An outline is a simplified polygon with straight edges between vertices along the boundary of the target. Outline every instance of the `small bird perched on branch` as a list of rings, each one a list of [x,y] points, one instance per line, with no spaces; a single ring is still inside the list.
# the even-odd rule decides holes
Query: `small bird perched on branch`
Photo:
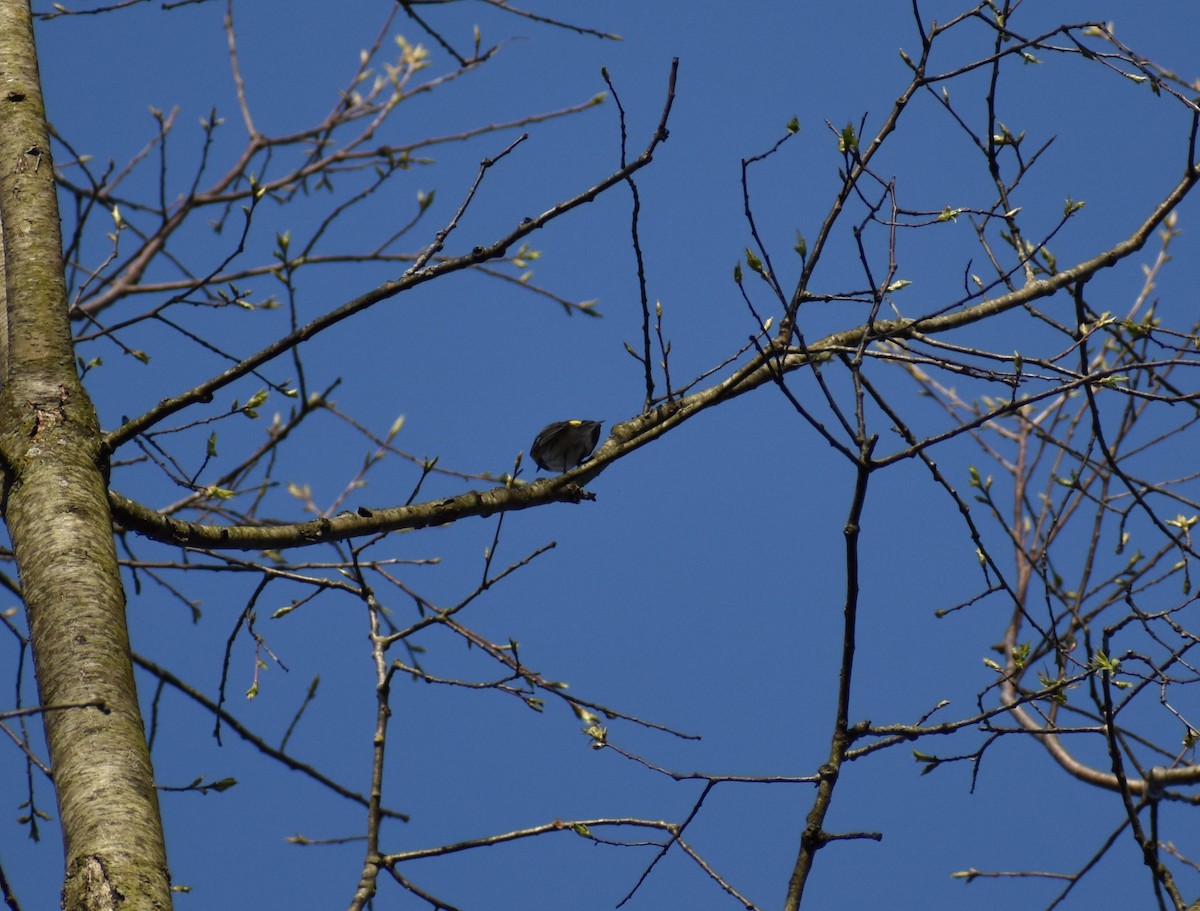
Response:
[[[564,472],[581,464],[592,452],[598,441],[602,422],[590,420],[569,420],[553,422],[542,429],[537,435],[530,448],[530,455],[541,470]]]

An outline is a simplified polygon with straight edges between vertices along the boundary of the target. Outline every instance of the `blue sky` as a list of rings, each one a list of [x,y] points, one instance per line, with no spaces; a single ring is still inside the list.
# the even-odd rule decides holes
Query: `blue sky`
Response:
[[[692,742],[611,721],[611,742],[668,769],[730,775],[811,775],[828,752],[840,636],[842,538],[852,473],[774,390],[765,388],[702,415],[607,470],[592,486],[597,502],[508,515],[496,561],[502,566],[553,540],[557,546],[493,589],[465,616],[485,636],[519,641],[523,660],[578,695],[703,738]],[[801,133],[750,175],[756,219],[787,287],[796,277],[795,231],[814,237],[838,183],[835,128],[864,117],[872,135],[907,78],[897,48],[918,51],[909,4],[746,2],[741,6],[610,1],[530,6],[623,36],[621,43],[558,32],[472,2],[420,11],[461,43],[475,24],[502,49],[488,66],[399,110],[379,140],[398,143],[575,104],[603,91],[606,66],[625,106],[634,154],[657,123],[671,58],[681,60],[669,139],[639,178],[649,295],[663,304],[674,379],[685,382],[733,353],[755,328],[730,276],[750,238],[742,213],[741,160],[769,149],[795,115]],[[572,416],[621,422],[642,410],[642,373],[622,347],[640,340],[638,293],[628,234],[630,195],[620,188],[535,234],[535,281],[573,300],[597,299],[603,319],[567,318],[558,306],[476,274],[424,285],[328,332],[311,346],[306,371],[314,389],[340,378],[338,405],[379,433],[404,414],[397,446],[463,472],[506,472],[545,422]],[[883,840],[837,843],[820,854],[805,907],[888,906],[904,909],[1045,907],[1060,888],[1054,881],[959,882],[949,875],[964,868],[1078,870],[1123,818],[1118,798],[1073,783],[1026,739],[1009,738],[989,752],[974,789],[965,763],[923,775],[905,747],[852,764],[843,775],[828,828],[883,832]],[[495,693],[470,693],[396,681],[385,801],[413,818],[384,828],[385,851],[409,850],[567,818],[631,816],[681,821],[700,793],[608,751],[593,751],[564,705],[537,714]],[[163,794],[164,815],[179,907],[339,907],[349,901],[361,864],[360,846],[294,847],[285,838],[337,839],[362,831],[360,810],[270,762],[229,733],[217,748],[208,715],[165,694],[153,753],[163,785],[234,776],[240,784],[224,794]],[[910,462],[882,474],[864,516],[865,573],[854,718],[911,723],[943,699],[968,715],[1011,608],[996,602],[937,621],[933,613],[978,593],[981,574],[954,508]],[[168,195],[184,189],[209,110],[226,118],[212,171],[221,172],[242,140],[217,3],[165,12],[152,8],[42,23],[39,36],[50,121],[81,151],[122,164],[154,134],[148,107],[180,109]],[[1111,73],[1049,55],[1042,65],[1014,68],[1001,119],[1036,142],[1057,139],[1019,193],[1032,231],[1048,229],[1069,195],[1088,204],[1052,244],[1063,264],[1123,237],[1179,175],[1186,122],[1181,107]],[[321,694],[290,743],[302,759],[364,791],[369,770],[372,678],[362,606],[333,596],[275,622],[265,618],[292,595],[281,589],[259,608],[260,630],[288,670],[271,663],[252,702],[241,697],[254,675],[254,650],[240,639],[229,663],[231,711],[276,743],[316,674]],[[285,134],[322,115],[384,21],[386,2],[258,2],[235,6],[241,56],[259,128]],[[404,868],[424,888],[461,908],[611,908],[631,889],[653,852],[596,845],[566,834]],[[616,107],[611,103],[543,126],[490,173],[446,251],[461,254],[608,175],[617,165]],[[764,909],[781,904],[812,790],[805,784],[720,784],[689,829],[691,842],[743,893]],[[153,583],[129,594],[133,647],[214,696],[225,642],[254,582],[240,577],[188,583],[204,612],[200,623]],[[908,207],[935,210],[987,197],[976,160],[936,105],[920,99],[877,163]],[[357,216],[330,233],[326,253],[367,248],[410,218],[417,191],[438,191],[428,219],[402,248],[419,249],[460,204],[480,162],[515,138],[511,132],[429,150],[438,164],[402,175]],[[223,366],[195,348],[134,330],[153,358],[143,366],[99,341],[83,352],[106,362],[87,377],[106,429]],[[1060,20],[1115,20],[1119,39],[1189,78],[1200,27],[1176,2],[1026,2],[1013,26],[1028,35]],[[370,554],[442,562],[405,571],[404,581],[431,599],[450,604],[474,587],[495,528],[493,519],[385,538]],[[966,219],[900,235],[897,277],[914,282],[897,301],[921,311],[960,294],[966,272],[982,269]],[[280,480],[310,485],[318,505],[333,502],[370,449],[329,419],[304,431],[279,467]],[[655,869],[627,908],[738,907],[676,849]],[[30,844],[15,826],[0,841],[0,857],[27,907],[50,907],[58,890],[58,840]],[[1191,200],[1157,296],[1179,324],[1195,309],[1198,206]],[[1067,903],[1082,908],[1147,895],[1140,857],[1127,839]],[[298,306],[310,318],[394,275],[400,267],[346,266],[304,276]],[[281,316],[200,315],[195,324],[241,354],[281,332]],[[430,636],[422,661],[435,674],[492,680],[497,672],[449,636]],[[264,260],[277,230],[305,238],[321,198],[260,215],[247,254]],[[414,475],[399,462],[384,462],[348,505],[391,506],[408,499]],[[1094,307],[1123,313],[1140,287],[1149,249],[1093,286]],[[845,234],[815,276],[820,292],[858,288],[864,280]],[[878,368],[914,427],[945,426],[902,373]],[[1004,352],[1039,340],[1015,317],[964,336]],[[113,477],[122,492],[161,506],[181,493],[136,468]],[[807,337],[858,323],[862,311],[843,302],[805,311]],[[980,454],[959,443],[935,454],[960,491]],[[198,225],[188,252],[196,269],[220,260],[230,243]],[[978,27],[933,60],[939,70],[987,52]],[[286,401],[272,397],[258,424],[221,430],[231,460]],[[950,88],[981,124],[980,78]],[[971,732],[921,748],[961,754],[979,746]],[[422,907],[385,883],[376,907]],[[461,481],[433,478],[422,497],[461,493]],[[300,504],[280,493],[269,513],[301,519]],[[947,0],[921,4],[927,21],[960,11]],[[401,15],[391,28],[414,42],[430,40]],[[20,781],[20,757],[8,751],[3,780]],[[399,619],[412,615],[404,598],[381,592]],[[246,382],[218,397],[247,399],[260,383]],[[819,394],[807,375],[792,387],[803,398]],[[277,382],[293,377],[283,361],[266,371]],[[4,789],[14,816],[23,789]],[[748,280],[765,316],[772,302]],[[256,300],[279,291],[262,279]]]

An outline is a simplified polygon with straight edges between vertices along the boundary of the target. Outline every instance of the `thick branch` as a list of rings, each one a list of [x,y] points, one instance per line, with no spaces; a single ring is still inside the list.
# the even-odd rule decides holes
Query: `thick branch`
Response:
[[[828,359],[837,352],[852,351],[871,341],[912,338],[948,332],[1046,297],[1119,262],[1141,249],[1158,225],[1200,181],[1200,167],[1193,167],[1126,240],[1045,280],[1030,282],[1020,289],[953,312],[928,317],[873,322],[834,333],[801,349],[772,346],[718,384],[668,403],[615,426],[609,439],[589,462],[563,476],[526,486],[500,487],[409,507],[361,509],[358,514],[275,526],[223,526],[188,523],[166,517],[113,491],[110,496],[113,513],[124,526],[161,541],[205,548],[260,549],[314,544],[381,532],[449,524],[462,518],[528,508],[555,501],[577,501],[589,497],[580,489],[611,464],[706,409],[773,382],[779,372],[790,372]],[[158,411],[158,418],[187,404],[180,396],[109,435],[112,445],[137,432]],[[652,153],[653,142],[639,159],[587,193],[592,195],[622,179]],[[335,312],[367,305],[358,303],[383,292],[381,288]],[[222,386],[222,375],[202,388]],[[419,281],[427,280],[423,273],[441,270],[440,266],[421,271]],[[268,358],[255,356],[253,367]],[[194,390],[185,397],[193,401],[199,390]],[[241,371],[242,364],[228,372]]]

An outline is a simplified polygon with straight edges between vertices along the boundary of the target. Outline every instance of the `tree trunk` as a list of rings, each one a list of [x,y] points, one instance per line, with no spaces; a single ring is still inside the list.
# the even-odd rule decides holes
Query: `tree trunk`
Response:
[[[168,910],[171,898],[156,791],[133,679],[121,583],[114,545],[97,417],[77,375],[67,308],[55,187],[28,0],[0,0],[0,218],[3,228],[7,332],[1,343],[4,388],[0,393],[0,450],[5,482],[3,510],[19,568],[64,839],[66,868],[63,909]]]

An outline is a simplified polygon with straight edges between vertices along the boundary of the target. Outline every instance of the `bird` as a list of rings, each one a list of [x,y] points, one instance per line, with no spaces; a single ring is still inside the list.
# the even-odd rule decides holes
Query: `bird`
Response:
[[[598,442],[602,422],[591,420],[568,420],[549,423],[538,433],[530,447],[530,455],[541,470],[564,472],[581,464],[592,452]]]

